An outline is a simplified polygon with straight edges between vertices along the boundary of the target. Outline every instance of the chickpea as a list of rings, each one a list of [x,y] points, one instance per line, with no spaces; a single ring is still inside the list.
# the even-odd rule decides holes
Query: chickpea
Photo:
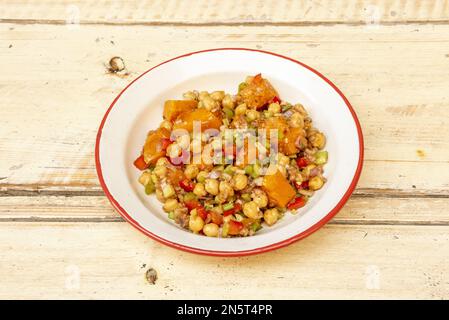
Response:
[[[237,190],[242,190],[247,186],[248,180],[247,176],[243,174],[238,174],[234,176],[234,189]]]
[[[169,199],[164,203],[163,207],[164,211],[169,212],[174,210],[179,207],[177,206],[179,205],[177,200],[175,199]]]
[[[163,203],[165,202],[165,199],[162,191],[158,189],[156,189],[155,194],[156,192],[156,196],[159,201]]]
[[[153,171],[154,174],[160,178],[162,178],[167,174],[167,170],[166,166],[161,166],[157,165],[157,167],[156,165]]]
[[[271,226],[276,223],[279,217],[279,213],[277,209],[275,208],[271,209],[269,209],[265,211],[263,217],[265,222],[270,226]]]
[[[171,158],[176,158],[180,155],[182,151],[180,147],[177,143],[172,143],[167,147],[166,154]]]
[[[252,201],[244,203],[243,208],[243,213],[248,217],[254,219],[258,219],[260,215],[259,213],[259,209],[257,205],[254,201]]]
[[[205,97],[209,97],[209,93],[206,91],[203,91],[199,92],[199,100],[204,100]]]
[[[310,139],[309,139],[312,144],[312,146],[318,148],[318,149],[322,149],[325,145],[326,141],[324,134],[320,133],[316,133],[316,134],[310,137]]]
[[[254,189],[251,195],[254,203],[260,208],[263,208],[267,206],[268,204],[268,198],[266,194],[263,190],[259,189],[255,188],[257,189]]]
[[[151,179],[151,173],[147,171],[144,171],[139,178],[138,182],[145,186],[147,184],[148,184]]]
[[[281,153],[278,153],[278,161],[279,165],[283,166],[287,166],[290,162],[290,158],[287,156]]]
[[[312,170],[317,166],[313,164],[309,164],[311,165],[307,165],[303,170],[303,173],[307,178],[310,174],[311,170]]]
[[[321,189],[324,183],[323,179],[317,175],[309,180],[309,189],[312,190],[317,190]]]
[[[268,108],[268,111],[274,114],[276,113],[280,113],[281,109],[281,108],[278,102],[274,103],[271,103]]]
[[[190,216],[189,223],[189,229],[195,233],[197,233],[203,229],[204,223],[203,219],[199,216],[197,215],[193,215],[195,216]]]
[[[299,113],[295,112],[297,113],[293,113],[289,121],[289,125],[292,127],[299,128],[303,128],[304,126],[304,120],[303,116]]]
[[[253,109],[250,109],[246,111],[246,116],[248,120],[249,121],[251,122],[259,118],[260,115],[259,112]]]
[[[209,110],[209,111],[214,109],[218,107],[218,105],[216,101],[209,96],[206,96],[202,101],[205,109]]]
[[[219,193],[215,198],[215,202],[219,203],[220,204],[224,204],[222,203],[226,202],[227,198],[227,196],[223,195],[225,194]]]
[[[236,117],[238,115],[242,115],[246,113],[247,108],[246,104],[240,104],[240,105],[236,107],[235,112]]]
[[[209,223],[209,224],[204,225],[203,230],[204,234],[209,237],[217,237],[219,233],[219,228],[217,224],[213,223]]]
[[[306,115],[307,117],[307,112],[302,104],[295,104],[293,107],[295,111],[297,111],[302,115],[305,117]]]
[[[163,157],[162,157],[158,159],[156,163],[156,166],[164,166],[168,164],[169,163],[167,158]]]
[[[197,175],[196,180],[197,178],[197,181],[202,183],[203,182],[205,181],[208,175],[208,172],[204,171],[200,171]]]
[[[223,99],[222,102],[223,109],[224,108],[228,108],[232,110],[233,108],[234,110],[234,102],[232,98],[229,94],[226,94]]]
[[[219,191],[219,185],[217,180],[215,179],[206,179],[205,184],[205,190],[209,193],[213,195],[217,195]]]
[[[207,192],[206,193],[205,187],[203,183],[197,183],[194,188],[193,193],[198,196],[201,197],[206,196]]]
[[[219,190],[221,194],[222,194],[224,198],[227,198],[234,195],[234,191],[230,183],[226,181],[221,181],[219,185]]]
[[[223,91],[215,91],[211,93],[210,96],[213,100],[221,102],[223,99],[225,95],[225,92]]]
[[[197,100],[198,98],[198,92],[194,91],[188,91],[184,93],[183,96],[186,100]]]
[[[162,128],[164,128],[171,131],[172,129],[172,123],[170,121],[166,120],[162,121],[162,122],[160,126]]]
[[[197,166],[193,164],[188,164],[190,165],[187,165],[184,171],[184,175],[189,179],[193,179],[198,175],[199,171],[198,167]]]
[[[183,149],[186,150],[188,150],[190,145],[190,135],[186,134],[185,134],[178,136],[176,140],[177,144]]]
[[[222,140],[219,138],[215,138],[211,141],[211,145],[212,149],[217,150],[221,150],[222,148]]]

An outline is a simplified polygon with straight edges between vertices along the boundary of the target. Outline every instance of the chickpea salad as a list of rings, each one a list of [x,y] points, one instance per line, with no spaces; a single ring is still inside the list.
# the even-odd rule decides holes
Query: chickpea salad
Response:
[[[164,105],[162,122],[158,128],[148,133],[140,155],[134,162],[135,167],[142,171],[139,180],[147,195],[155,194],[169,218],[182,227],[194,233],[212,237],[236,237],[253,235],[265,226],[269,227],[277,223],[287,212],[296,213],[326,182],[322,169],[328,159],[328,152],[324,150],[326,139],[325,135],[313,126],[312,120],[302,104],[292,104],[281,99],[269,81],[259,75],[249,76],[238,86],[236,95],[223,92],[190,91],[183,93],[183,100],[167,100]]]

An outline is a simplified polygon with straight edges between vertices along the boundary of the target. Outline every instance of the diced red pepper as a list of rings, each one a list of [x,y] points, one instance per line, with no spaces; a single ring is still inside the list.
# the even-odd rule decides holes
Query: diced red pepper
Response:
[[[162,139],[161,140],[161,146],[162,150],[166,150],[167,149],[169,145],[173,143],[173,141],[172,141],[168,138],[164,138]]]
[[[209,213],[212,222],[220,226],[223,222],[223,218],[222,215],[214,211],[209,211],[208,215]]]
[[[302,158],[298,158],[297,161],[296,161],[299,168],[303,168],[307,166],[309,163],[309,161],[304,157],[300,157]]]
[[[194,189],[195,188],[195,184],[191,181],[187,179],[186,179],[179,181],[179,186],[187,192],[192,192]]]
[[[143,155],[142,155],[138,157],[134,162],[135,167],[142,171],[148,168],[149,166],[150,165],[145,162]]]
[[[243,223],[237,221],[231,220],[227,223],[229,224],[228,233],[230,235],[238,235],[240,232],[244,227]]]
[[[196,208],[198,216],[199,216],[204,220],[206,220],[208,213],[203,206],[200,205],[200,206]]]
[[[279,97],[277,96],[276,96],[272,99],[271,103],[281,103],[281,101]]]
[[[306,204],[305,199],[304,197],[297,197],[291,202],[287,205],[287,208],[290,210],[294,210],[302,207]]]
[[[242,210],[242,207],[240,203],[236,203],[233,208],[228,210],[224,211],[223,216],[225,216],[225,217],[236,213]]]
[[[252,80],[253,83],[261,83],[259,82],[263,81],[263,79],[261,73],[260,73],[256,75],[255,75]]]
[[[201,206],[201,204],[196,200],[190,200],[185,202],[185,205],[188,209],[190,211]]]
[[[307,180],[308,181],[304,181],[301,183],[300,184],[295,182],[295,185],[298,190],[309,189],[309,181]]]

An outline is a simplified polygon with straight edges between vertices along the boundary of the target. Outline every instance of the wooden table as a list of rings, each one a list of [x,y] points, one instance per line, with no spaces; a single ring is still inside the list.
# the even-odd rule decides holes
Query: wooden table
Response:
[[[99,1],[73,0],[68,2],[3,0],[0,6],[0,234],[0,298],[142,298],[146,299],[251,298],[449,298],[449,1],[387,0],[233,1]],[[352,103],[362,124],[365,140],[365,160],[363,173],[357,189],[343,210],[326,226],[305,240],[274,252],[244,258],[217,258],[194,255],[166,247],[140,234],[114,211],[103,194],[97,179],[93,154],[97,129],[105,111],[113,99],[132,79],[155,64],[183,53],[214,47],[247,47],[272,51],[298,59],[318,69],[336,83]],[[114,74],[107,71],[108,60],[115,55],[123,58],[128,72]],[[146,273],[152,267],[159,277],[153,285],[146,280]]]

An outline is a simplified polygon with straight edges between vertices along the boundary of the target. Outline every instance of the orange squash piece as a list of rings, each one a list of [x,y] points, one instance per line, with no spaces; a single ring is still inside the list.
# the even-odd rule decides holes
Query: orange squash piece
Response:
[[[292,186],[289,183],[285,177],[277,170],[275,174],[269,175],[264,176],[262,187],[268,195],[268,197],[280,207],[284,207],[295,197],[296,193]]]
[[[190,111],[196,108],[198,104],[198,102],[194,100],[167,100],[164,105],[163,117],[167,120],[172,121],[176,119],[181,113],[185,112]]]
[[[278,94],[268,80],[262,78],[261,74],[257,74],[259,75],[254,76],[252,80],[242,89],[238,92],[237,99],[238,103],[244,103],[250,108],[259,109],[261,108],[278,96]]]
[[[203,108],[199,108],[192,111],[184,112],[180,114],[177,118],[174,123],[173,129],[183,129],[192,132],[193,130],[193,122],[197,121],[201,122],[201,130],[203,131],[209,129],[219,129],[222,124],[222,119],[215,114],[208,110]]]
[[[165,128],[160,128],[150,132],[147,137],[143,149],[143,153],[144,159],[147,164],[154,165],[157,161],[161,157],[165,156],[165,151],[163,147],[164,140],[170,138],[170,131]]]
[[[286,133],[280,144],[280,151],[285,154],[287,155],[291,155],[296,153],[300,150],[299,149],[296,145],[296,143],[297,139],[301,136],[302,130],[303,129],[297,128],[290,128]]]

